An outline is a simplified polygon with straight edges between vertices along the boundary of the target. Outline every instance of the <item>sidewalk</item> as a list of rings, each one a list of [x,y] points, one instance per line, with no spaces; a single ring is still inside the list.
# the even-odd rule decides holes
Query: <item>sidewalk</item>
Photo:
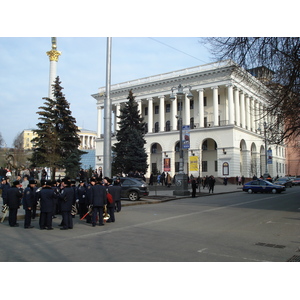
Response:
[[[122,200],[122,205],[123,207],[127,206],[147,204],[153,204],[165,202],[180,199],[186,198],[190,198],[191,196],[175,196],[172,194],[176,187],[172,186],[169,188],[165,186],[158,185],[154,186],[149,186],[149,196],[143,197],[139,201]],[[220,184],[216,184],[214,188],[214,194],[208,192],[208,188],[202,189],[201,186],[200,193],[198,188],[197,190],[196,197],[210,196],[220,194],[242,192],[242,186],[232,185],[234,184],[229,184],[226,186]],[[25,212],[22,205],[18,211],[18,220],[24,219]],[[0,196],[0,206],[1,210],[0,215],[0,221],[3,215],[2,210],[3,200]],[[5,223],[8,218],[8,213],[4,221]],[[189,191],[191,192],[191,187],[189,187]]]

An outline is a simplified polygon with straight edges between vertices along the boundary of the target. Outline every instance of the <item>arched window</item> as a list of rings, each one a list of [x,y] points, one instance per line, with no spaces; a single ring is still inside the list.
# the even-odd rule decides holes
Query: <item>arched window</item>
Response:
[[[153,153],[157,153],[157,143],[156,143],[152,145],[151,150],[152,155]]]

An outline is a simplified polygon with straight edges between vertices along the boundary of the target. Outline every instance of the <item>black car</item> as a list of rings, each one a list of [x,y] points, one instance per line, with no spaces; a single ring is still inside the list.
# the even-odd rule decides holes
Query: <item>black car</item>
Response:
[[[132,177],[120,177],[121,189],[121,198],[126,198],[132,201],[134,201],[138,200],[143,196],[147,196],[149,195],[149,191],[147,183],[140,178]]]
[[[290,189],[293,185],[293,181],[288,177],[281,177],[279,178],[273,183],[279,185],[284,185],[286,187],[290,187]]]
[[[265,193],[269,193],[267,192],[276,193],[281,193],[281,192],[286,190],[285,186],[281,185],[277,185],[265,180],[257,179],[244,184],[243,189],[243,191],[250,193],[258,193],[256,192]]]

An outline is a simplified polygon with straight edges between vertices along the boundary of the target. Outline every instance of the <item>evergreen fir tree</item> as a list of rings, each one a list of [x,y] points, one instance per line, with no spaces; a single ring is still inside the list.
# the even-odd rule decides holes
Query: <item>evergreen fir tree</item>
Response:
[[[146,125],[138,110],[138,106],[134,99],[135,99],[131,90],[129,90],[128,102],[126,102],[124,107],[120,109],[120,121],[117,123],[121,126],[116,135],[117,141],[112,148],[114,155],[112,165],[112,170],[114,174],[123,173],[127,174],[131,172],[140,171],[138,172],[146,173],[148,167],[147,162],[147,155],[144,146],[147,142],[144,138]]]
[[[80,144],[80,139],[78,135],[78,129],[75,118],[72,117],[69,104],[62,92],[62,88],[60,84],[59,77],[57,77],[53,86],[53,91],[54,99],[44,98],[44,106],[39,107],[40,111],[38,112],[40,121],[37,125],[38,129],[34,132],[38,135],[33,141],[35,145],[36,149],[31,160],[34,166],[46,166],[52,168],[52,178],[54,181],[56,168],[66,168],[66,175],[70,177],[75,177],[80,167],[80,163],[81,155],[85,153],[77,148]]]

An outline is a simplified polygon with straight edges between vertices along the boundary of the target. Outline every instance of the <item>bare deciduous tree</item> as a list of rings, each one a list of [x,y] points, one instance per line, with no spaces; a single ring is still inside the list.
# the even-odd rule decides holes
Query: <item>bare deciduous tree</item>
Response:
[[[270,125],[275,137],[277,134],[277,143],[300,136],[300,100],[299,96],[300,86],[300,37],[222,37],[220,38],[205,38],[203,42],[209,46],[214,57],[218,60],[231,59],[243,67],[247,70],[263,66],[270,71],[267,78],[263,81],[268,88],[268,106],[267,113],[275,117],[274,123]],[[268,76],[272,74],[271,78]]]

